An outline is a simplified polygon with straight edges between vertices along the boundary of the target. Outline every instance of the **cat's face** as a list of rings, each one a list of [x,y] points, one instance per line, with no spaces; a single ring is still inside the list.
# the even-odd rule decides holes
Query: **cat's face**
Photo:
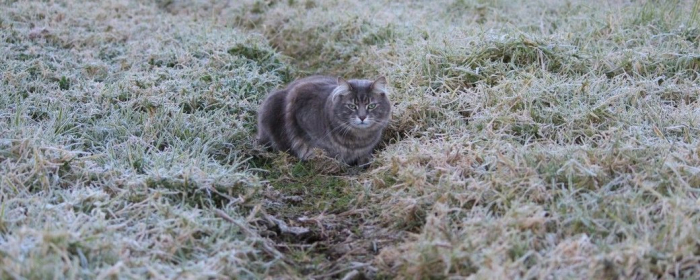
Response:
[[[340,122],[356,130],[374,130],[384,128],[388,123],[391,111],[391,105],[387,97],[386,82],[385,77],[381,77],[375,81],[361,80],[351,80],[348,82],[339,77],[338,86],[333,93],[334,111],[335,118]]]

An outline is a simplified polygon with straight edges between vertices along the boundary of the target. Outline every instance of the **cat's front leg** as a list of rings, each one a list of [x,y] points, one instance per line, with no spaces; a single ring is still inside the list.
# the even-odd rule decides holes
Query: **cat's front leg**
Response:
[[[294,153],[297,157],[303,161],[308,160],[309,158],[313,156],[314,152],[312,148],[312,147],[301,141],[296,141],[293,146],[292,149]]]

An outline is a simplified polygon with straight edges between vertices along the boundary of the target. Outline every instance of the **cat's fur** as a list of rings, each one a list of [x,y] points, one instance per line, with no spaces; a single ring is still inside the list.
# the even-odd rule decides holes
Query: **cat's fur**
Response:
[[[381,77],[374,81],[366,80],[348,80],[324,76],[312,76],[292,82],[287,88],[273,92],[262,104],[258,114],[258,140],[260,144],[279,150],[289,152],[303,160],[311,156],[313,148],[323,149],[329,155],[350,164],[364,165],[370,161],[372,151],[381,138],[382,132],[389,122],[391,115],[391,104],[388,98],[386,78]]]

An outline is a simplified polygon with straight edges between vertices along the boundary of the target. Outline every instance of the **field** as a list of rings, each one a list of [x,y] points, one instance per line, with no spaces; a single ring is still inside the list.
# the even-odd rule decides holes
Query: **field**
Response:
[[[417,0],[381,1],[261,0],[223,1],[191,0],[25,1],[2,0],[0,10],[0,279],[262,279],[334,278],[357,279],[699,279],[700,272],[700,1]],[[316,73],[355,78],[388,77],[393,105],[393,118],[369,168],[350,167],[320,154],[304,163],[286,154],[266,152],[254,143],[257,108],[268,93],[294,79]]]

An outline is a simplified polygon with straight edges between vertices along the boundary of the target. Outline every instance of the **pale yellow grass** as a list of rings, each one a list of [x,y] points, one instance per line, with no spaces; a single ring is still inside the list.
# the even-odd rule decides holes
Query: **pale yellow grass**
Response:
[[[67,0],[47,2],[3,1],[0,10],[0,278],[16,279],[77,278],[186,278],[338,278],[347,277],[428,279],[457,278],[488,279],[695,279],[700,277],[700,140],[700,4],[696,1],[502,1],[456,0],[424,1],[123,1],[89,2]],[[385,74],[393,89],[394,117],[369,169],[349,167],[322,156],[302,163],[285,154],[261,151],[254,143],[256,109],[266,94],[295,78],[317,73],[364,79]]]

